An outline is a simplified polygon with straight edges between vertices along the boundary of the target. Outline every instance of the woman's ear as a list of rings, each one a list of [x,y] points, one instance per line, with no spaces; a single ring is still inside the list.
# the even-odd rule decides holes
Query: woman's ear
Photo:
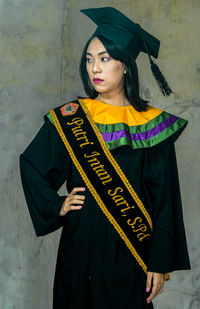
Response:
[[[124,65],[123,63],[124,67],[124,74],[128,73],[127,72],[125,63]]]

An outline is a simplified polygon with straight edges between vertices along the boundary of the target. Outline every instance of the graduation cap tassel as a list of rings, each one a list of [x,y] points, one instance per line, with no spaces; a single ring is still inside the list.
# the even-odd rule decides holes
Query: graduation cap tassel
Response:
[[[172,89],[169,86],[166,79],[165,78],[161,72],[159,68],[155,62],[154,62],[150,56],[151,55],[148,55],[149,57],[152,72],[161,91],[164,96],[168,96],[172,93],[173,93]]]

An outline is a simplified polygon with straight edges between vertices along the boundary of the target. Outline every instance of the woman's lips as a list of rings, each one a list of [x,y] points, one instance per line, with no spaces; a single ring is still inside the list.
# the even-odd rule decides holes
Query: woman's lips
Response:
[[[103,80],[98,78],[94,78],[93,81],[95,84],[98,84],[102,82]]]

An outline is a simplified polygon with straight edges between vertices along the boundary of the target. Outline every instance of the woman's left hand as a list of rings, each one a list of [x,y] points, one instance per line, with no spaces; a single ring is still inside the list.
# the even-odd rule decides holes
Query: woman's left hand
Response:
[[[152,286],[152,291],[150,295],[147,299],[148,304],[149,303],[162,292],[164,285],[164,274],[153,272],[147,272],[146,290],[146,292],[149,292]]]

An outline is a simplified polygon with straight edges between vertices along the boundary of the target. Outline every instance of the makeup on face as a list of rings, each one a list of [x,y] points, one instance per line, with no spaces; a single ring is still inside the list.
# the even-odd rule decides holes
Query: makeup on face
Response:
[[[124,65],[120,61],[113,59],[105,49],[104,45],[102,43],[98,38],[94,38],[91,42],[86,53],[86,67],[88,75],[92,84],[96,91],[101,93],[105,92],[109,92],[115,90],[121,91],[122,86],[123,88],[124,70]]]
[[[101,84],[99,83],[103,82],[103,80],[98,78],[94,78],[93,81],[95,84]]]

